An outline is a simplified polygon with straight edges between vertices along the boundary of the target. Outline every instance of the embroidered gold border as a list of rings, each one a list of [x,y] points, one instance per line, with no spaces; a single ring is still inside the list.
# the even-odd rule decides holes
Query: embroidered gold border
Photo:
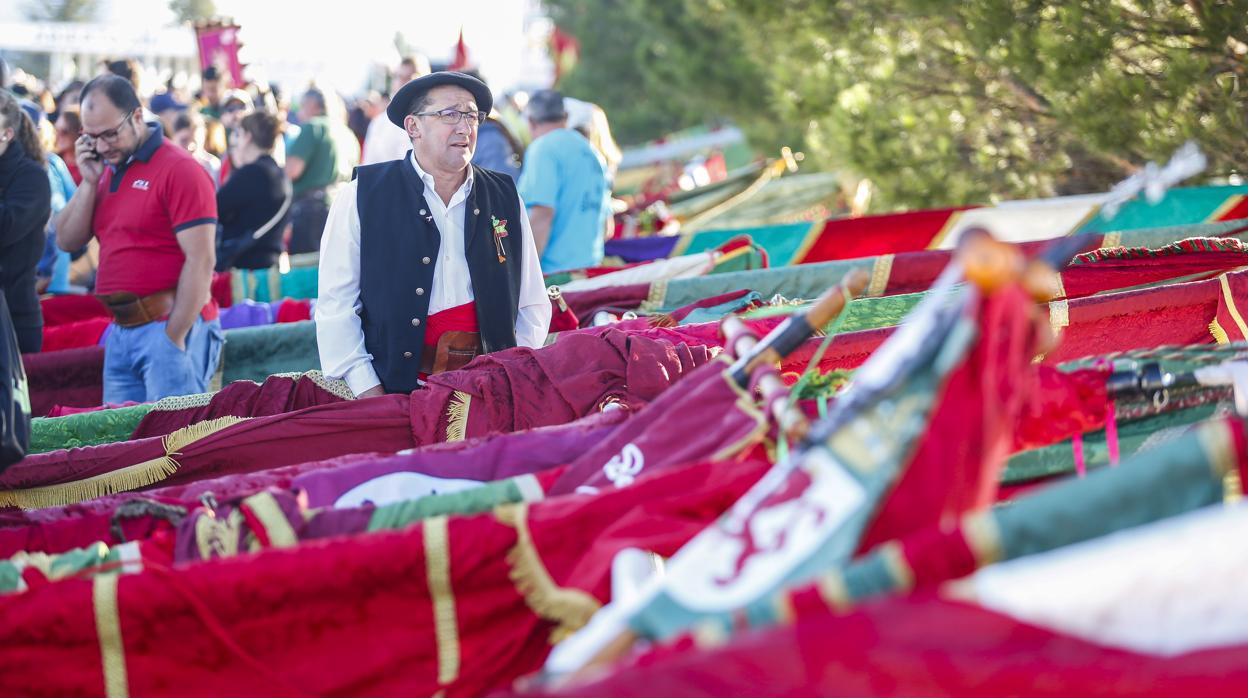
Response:
[[[600,607],[598,601],[591,595],[579,589],[558,586],[548,572],[532,539],[527,522],[527,504],[521,503],[500,506],[495,509],[496,520],[515,529],[517,533],[517,541],[506,557],[510,569],[509,576],[531,610],[539,617],[559,624],[551,633],[550,644],[556,644],[584,626]]]
[[[1059,333],[1061,329],[1070,325],[1069,314],[1069,302],[1065,299],[1052,301],[1048,304],[1050,325],[1055,334]]]
[[[96,628],[100,649],[105,695],[109,698],[125,698],[129,696],[124,644],[121,633],[118,589],[120,577],[116,575],[98,575],[93,578],[92,596]]]
[[[1230,314],[1242,336],[1248,338],[1248,324],[1246,324],[1236,304],[1229,285],[1229,280],[1226,274],[1219,275],[1220,284],[1224,301]]]
[[[272,548],[287,548],[296,546],[299,541],[296,533],[272,494],[268,492],[263,492],[245,499],[243,503],[256,517],[264,528]]]
[[[826,228],[828,220],[821,218],[814,222],[811,227],[804,236],[802,241],[786,265],[794,265],[801,264],[802,261],[821,236]]]
[[[712,461],[724,460],[738,454],[747,447],[759,442],[767,433],[769,428],[769,421],[767,416],[758,406],[753,396],[734,381],[725,370],[720,375],[720,379],[724,381],[738,397],[733,406],[755,422],[755,426],[744,436],[736,442],[723,446],[710,457]],[[722,353],[715,361],[723,361],[726,365],[730,365],[727,355]]]
[[[461,649],[457,622],[456,605],[450,573],[449,536],[447,516],[437,516],[426,519],[422,524],[422,533],[426,562],[427,582],[432,602],[438,660],[438,683],[444,688],[458,679],[461,665]]]
[[[941,228],[928,244],[926,249],[939,249],[941,245],[954,228],[964,212],[960,210],[951,213]]]
[[[895,254],[884,254],[876,257],[871,269],[870,281],[865,294],[867,296],[880,296],[884,294],[886,290],[891,276],[891,272],[895,258]]]
[[[1064,285],[1063,274],[1062,272],[1053,273],[1054,280],[1055,278],[1056,295],[1055,299],[1066,299],[1068,295]]]
[[[1102,248],[1115,248],[1121,246],[1122,232],[1110,232],[1104,234],[1100,246]]]

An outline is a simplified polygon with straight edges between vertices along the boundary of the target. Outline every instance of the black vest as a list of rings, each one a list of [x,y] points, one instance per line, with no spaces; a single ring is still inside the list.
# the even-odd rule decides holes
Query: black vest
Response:
[[[387,393],[401,393],[416,390],[427,321],[434,267],[438,259],[441,238],[424,198],[424,183],[413,168],[410,155],[404,159],[357,167],[357,206],[360,222],[360,312],[366,350],[373,355],[373,366]],[[474,182],[465,207],[465,251],[484,352],[491,352],[516,346],[515,332],[522,268],[521,220],[516,186],[508,176],[473,166]],[[500,238],[505,256],[500,262],[492,218],[506,222],[507,235]]]

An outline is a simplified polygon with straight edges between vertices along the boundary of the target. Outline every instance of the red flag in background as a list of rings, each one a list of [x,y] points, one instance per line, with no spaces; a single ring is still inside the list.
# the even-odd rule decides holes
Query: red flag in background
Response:
[[[579,58],[580,44],[578,40],[570,35],[563,32],[560,28],[555,26],[550,36],[550,50],[555,72],[555,83],[557,84],[563,75],[571,71]]]
[[[468,57],[468,51],[466,45],[462,25],[461,27],[455,51],[455,57],[448,69],[452,71],[462,71],[468,68],[470,65]]]

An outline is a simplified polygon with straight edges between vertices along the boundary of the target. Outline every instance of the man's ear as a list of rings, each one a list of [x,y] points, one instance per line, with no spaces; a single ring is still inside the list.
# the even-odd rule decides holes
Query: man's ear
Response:
[[[413,115],[407,115],[404,120],[404,128],[410,138],[414,139],[420,137],[419,121],[417,117]]]

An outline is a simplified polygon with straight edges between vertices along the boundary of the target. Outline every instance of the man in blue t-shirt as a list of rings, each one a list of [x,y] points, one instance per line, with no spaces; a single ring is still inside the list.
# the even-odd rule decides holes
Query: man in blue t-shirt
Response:
[[[604,163],[582,135],[566,127],[567,114],[561,93],[543,89],[532,96],[526,109],[534,141],[526,151],[524,165],[518,185],[519,193],[527,208],[543,273],[597,266],[603,258],[604,236],[609,215],[610,192]]]

